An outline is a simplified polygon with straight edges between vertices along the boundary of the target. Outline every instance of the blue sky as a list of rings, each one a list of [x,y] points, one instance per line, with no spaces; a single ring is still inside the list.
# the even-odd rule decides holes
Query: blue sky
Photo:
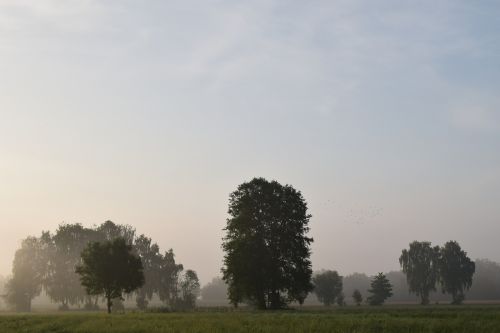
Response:
[[[335,268],[345,274],[355,271],[377,272],[398,268],[399,251],[414,239],[441,243],[456,238],[472,256],[500,260],[496,236],[500,231],[500,3],[493,1],[149,1],[1,0],[0,9],[0,241],[4,248],[0,261],[0,272],[8,273],[14,252],[23,236],[56,229],[59,222],[79,222],[90,225],[109,219],[130,225],[151,236],[165,249],[173,247],[180,261],[199,272],[204,282],[219,273],[222,255],[220,244],[226,216],[228,194],[240,183],[257,175],[291,184],[303,192],[312,212],[313,268]]]

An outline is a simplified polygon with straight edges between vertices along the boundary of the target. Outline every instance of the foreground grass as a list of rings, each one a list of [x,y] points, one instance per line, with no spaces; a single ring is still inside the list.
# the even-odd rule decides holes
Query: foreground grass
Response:
[[[203,312],[181,313],[134,313],[107,315],[103,313],[28,314],[24,315],[0,315],[0,333],[20,332],[52,332],[56,333],[73,332],[112,332],[257,332],[343,332],[361,333],[370,332],[412,332],[416,333],[425,332],[454,332],[500,332],[500,306],[475,306],[453,307],[435,306],[426,308],[414,307],[350,308],[323,311],[317,310],[307,310],[271,312],[252,312],[248,311],[230,312]]]

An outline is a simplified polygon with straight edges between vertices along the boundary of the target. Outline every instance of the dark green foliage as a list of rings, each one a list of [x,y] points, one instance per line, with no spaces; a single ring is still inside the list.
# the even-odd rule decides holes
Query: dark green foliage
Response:
[[[380,273],[374,277],[371,282],[371,289],[367,292],[371,293],[367,300],[370,305],[382,305],[386,299],[392,296],[392,287],[389,281],[383,273]]]
[[[342,293],[342,277],[335,271],[328,270],[315,274],[312,280],[314,287],[313,291],[316,295],[319,301],[326,306],[330,306],[336,302]],[[341,304],[344,300],[342,297]]]
[[[360,306],[363,300],[363,298],[361,292],[357,289],[356,288],[353,292],[352,296],[354,303],[358,306]]]
[[[443,292],[451,294],[453,299],[452,304],[461,304],[464,299],[465,299],[464,292],[470,288],[472,284],[472,280],[475,270],[475,265],[473,261],[467,257],[467,253],[463,251],[458,243],[454,241],[448,241],[441,249],[439,261],[439,266],[440,280]]]
[[[410,292],[414,293],[421,298],[421,304],[425,305],[429,304],[429,293],[436,290],[436,284],[439,278],[439,259],[440,251],[439,247],[431,247],[431,242],[421,242],[415,241],[410,244],[409,250],[404,249],[399,259],[399,261],[403,271],[406,275]]]
[[[89,295],[103,295],[107,301],[108,314],[111,312],[112,303],[112,299],[117,298],[122,299],[123,293],[129,293],[144,285],[144,277],[142,264],[140,258],[133,254],[131,245],[127,244],[126,240],[122,238],[117,238],[111,241],[89,243],[82,253],[82,264],[76,267],[76,271],[81,277],[81,282]]]
[[[43,233],[41,238],[29,237],[23,241],[20,249],[16,251],[12,269],[13,277],[7,281],[5,288],[5,299],[6,303],[17,311],[23,312],[27,312],[31,311],[31,303],[34,297],[38,296],[42,289],[42,284],[46,274],[47,264],[47,242],[44,240],[49,237],[47,233]]]
[[[223,276],[229,287],[229,299],[234,306],[244,301],[262,309],[270,308],[277,309],[292,301],[303,302],[308,292],[312,290],[311,278],[312,272],[310,258],[310,244],[313,240],[305,235],[310,231],[308,225],[311,216],[307,212],[307,205],[300,192],[289,185],[284,186],[275,181],[270,182],[262,178],[256,178],[249,182],[241,184],[235,192],[231,193],[229,203],[229,218],[225,229],[226,233],[222,246],[225,253],[224,261]]]

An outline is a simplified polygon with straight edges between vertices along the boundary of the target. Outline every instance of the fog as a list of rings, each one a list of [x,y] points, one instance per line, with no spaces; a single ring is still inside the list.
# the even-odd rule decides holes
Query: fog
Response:
[[[163,251],[173,248],[178,261],[198,272],[202,285],[220,275],[223,254],[220,245],[227,216],[228,196],[240,184],[255,177],[273,179],[301,190],[311,212],[312,260],[314,270],[335,269],[342,274],[399,271],[399,254],[412,240],[427,240],[437,245],[456,239],[471,258],[487,258],[499,262],[500,206],[500,63],[498,55],[500,42],[499,4],[462,1],[424,1],[414,5],[397,1],[288,1],[205,1],[176,4],[159,1],[70,1],[4,0],[0,6],[0,275],[9,276],[15,251],[26,236],[39,236],[42,230],[54,232],[61,223],[81,223],[89,228],[108,220],[130,226],[154,239]]]

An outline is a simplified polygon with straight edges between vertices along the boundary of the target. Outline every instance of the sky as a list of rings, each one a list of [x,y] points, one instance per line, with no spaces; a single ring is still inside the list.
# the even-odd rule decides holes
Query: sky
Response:
[[[379,1],[207,0],[203,1],[61,0],[0,0],[0,274],[9,274],[13,256],[22,239],[45,230],[55,231],[60,223],[100,224],[106,220],[131,225],[157,242],[163,251],[173,248],[178,261],[198,272],[203,284],[220,274],[223,253],[220,246],[226,221],[229,194],[240,184],[257,176],[275,180],[299,189],[309,203],[313,269],[337,269],[341,274],[398,270],[401,250],[414,240],[427,240],[437,245],[456,239],[472,258],[487,258],[500,261],[500,70],[500,3],[496,1]]]

